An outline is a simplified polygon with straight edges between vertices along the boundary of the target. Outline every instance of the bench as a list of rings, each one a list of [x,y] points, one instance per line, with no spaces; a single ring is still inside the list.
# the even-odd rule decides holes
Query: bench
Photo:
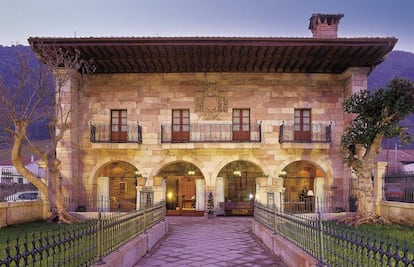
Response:
[[[247,202],[220,202],[220,208],[223,208],[225,217],[226,216],[237,215],[243,215],[252,216],[253,214],[254,207],[254,203],[251,201]]]

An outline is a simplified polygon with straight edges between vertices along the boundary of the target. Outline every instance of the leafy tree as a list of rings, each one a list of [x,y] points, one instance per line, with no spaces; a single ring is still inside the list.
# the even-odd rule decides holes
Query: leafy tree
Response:
[[[18,66],[10,66],[13,78],[6,82],[4,78],[0,76],[0,122],[3,129],[11,139],[11,160],[17,171],[36,187],[47,199],[51,207],[52,215],[51,220],[62,222],[71,222],[76,219],[69,215],[64,199],[63,190],[61,183],[60,161],[56,153],[56,149],[63,138],[65,132],[70,126],[70,114],[75,111],[63,103],[67,82],[74,79],[78,80],[77,86],[82,86],[85,76],[78,73],[90,73],[94,71],[91,63],[81,60],[78,50],[71,54],[53,47],[45,47],[38,43],[37,51],[44,60],[43,64],[37,60],[35,64],[31,62],[32,58],[28,52],[22,51],[18,53]],[[25,167],[22,157],[22,148],[25,144],[31,151],[40,157],[45,164],[45,179],[39,179]],[[47,130],[50,137],[50,143],[45,147],[39,147],[34,144],[28,134],[28,127],[39,121],[47,121]]]
[[[356,191],[357,203],[358,207],[354,217],[347,221],[357,225],[364,223],[378,223],[383,221],[374,209],[374,191],[372,179],[372,170],[374,169],[377,156],[381,149],[381,143],[384,138],[398,137],[403,142],[410,142],[411,136],[398,123],[410,114],[414,112],[414,89],[413,82],[406,79],[394,78],[388,85],[373,92],[365,90],[353,94],[343,102],[344,112],[353,114],[354,118],[342,137],[341,144],[342,151],[346,162],[351,169],[355,174],[358,180]]]

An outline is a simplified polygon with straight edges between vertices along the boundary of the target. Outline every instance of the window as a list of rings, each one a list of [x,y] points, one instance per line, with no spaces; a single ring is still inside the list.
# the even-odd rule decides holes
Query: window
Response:
[[[189,141],[190,121],[190,113],[188,109],[176,109],[172,111],[172,141],[175,142],[185,142]]]
[[[127,140],[127,110],[112,110],[111,113],[111,141],[116,142],[126,142]]]
[[[250,110],[248,109],[233,109],[233,118],[232,122],[233,132],[233,140],[236,141],[243,141],[250,140]]]
[[[311,110],[309,109],[295,109],[294,114],[294,141],[301,142],[310,142],[311,140]]]
[[[2,177],[1,181],[2,183],[9,184],[13,183],[13,181],[14,173],[12,169],[4,168],[3,167],[1,174],[1,179]]]

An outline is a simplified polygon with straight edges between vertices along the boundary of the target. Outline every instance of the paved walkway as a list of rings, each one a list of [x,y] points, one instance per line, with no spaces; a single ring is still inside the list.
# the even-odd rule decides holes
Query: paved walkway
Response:
[[[153,248],[151,252],[144,256],[136,266],[181,266],[241,266],[276,266],[287,267],[279,258],[272,255],[270,251],[262,244],[258,241],[254,239],[251,231],[252,217],[218,217],[211,219],[207,219],[203,217],[176,217],[168,216],[167,220],[169,224],[169,232],[164,240],[162,240]]]

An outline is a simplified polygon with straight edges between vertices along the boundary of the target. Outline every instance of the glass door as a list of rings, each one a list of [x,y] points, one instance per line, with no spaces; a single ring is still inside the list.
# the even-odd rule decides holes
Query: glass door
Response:
[[[173,110],[172,115],[172,141],[175,142],[187,142],[189,141],[190,119],[190,114],[189,110],[185,109],[186,110],[176,109],[178,110]]]
[[[233,109],[233,120],[232,124],[233,130],[233,141],[246,141],[250,140],[250,110],[248,109]]]

